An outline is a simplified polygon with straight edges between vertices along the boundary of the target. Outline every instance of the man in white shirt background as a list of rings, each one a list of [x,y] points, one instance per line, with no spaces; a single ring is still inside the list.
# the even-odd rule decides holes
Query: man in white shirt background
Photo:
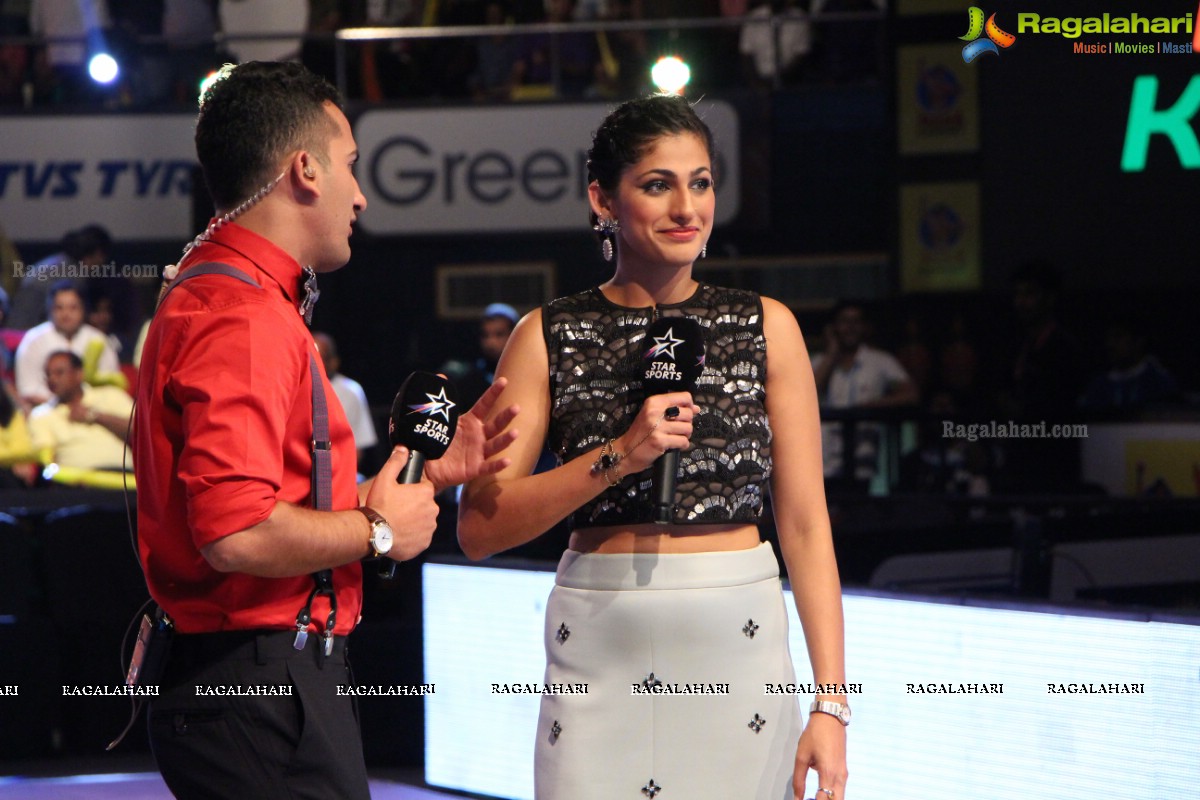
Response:
[[[865,344],[867,324],[862,306],[845,301],[835,309],[832,322],[825,330],[825,351],[812,357],[815,381],[822,408],[841,409],[879,409],[917,404],[918,396],[915,384],[894,356]],[[882,429],[877,423],[856,423],[856,440],[851,477],[859,481],[869,481],[875,474]],[[843,472],[843,444],[840,423],[826,423],[821,426],[825,474],[827,478],[840,477]]]
[[[373,472],[372,465],[367,462],[371,449],[377,444],[378,440],[366,395],[361,385],[356,381],[340,373],[340,359],[335,341],[328,334],[321,332],[314,332],[314,338],[331,384],[340,402],[352,429],[355,443],[358,453],[359,473]]]
[[[109,346],[103,333],[84,322],[86,310],[83,298],[73,282],[66,280],[54,283],[47,296],[49,320],[32,328],[26,333],[17,349],[14,364],[16,389],[22,405],[27,409],[50,400],[52,392],[46,381],[47,356],[57,351],[67,350],[86,360],[89,346],[94,342],[99,342],[100,353],[95,370],[101,373],[118,373],[120,368],[117,356]]]

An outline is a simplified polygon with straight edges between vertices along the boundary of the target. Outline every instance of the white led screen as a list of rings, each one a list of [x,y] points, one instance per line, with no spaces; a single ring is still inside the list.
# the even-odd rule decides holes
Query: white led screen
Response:
[[[855,716],[850,731],[850,797],[866,800],[995,800],[1035,796],[1060,800],[1092,800],[1129,794],[1151,800],[1200,798],[1200,625],[937,603],[848,593],[844,600],[848,679],[862,686],[850,699]],[[499,798],[532,799],[533,733],[538,711],[537,696],[492,693],[492,683],[542,683],[542,615],[554,574],[546,572],[426,563],[424,573],[425,682],[435,684],[435,693],[426,697],[426,779],[430,784]],[[800,683],[812,682],[802,635],[789,594],[792,654]],[[997,684],[1003,693],[914,693],[907,684]],[[1049,683],[1070,692],[1071,685],[1117,686],[1121,693],[1051,693]],[[813,795],[815,776],[804,797]]]

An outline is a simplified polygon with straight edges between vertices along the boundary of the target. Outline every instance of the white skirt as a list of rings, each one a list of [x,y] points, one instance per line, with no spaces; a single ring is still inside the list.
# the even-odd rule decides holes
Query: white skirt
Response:
[[[796,696],[766,693],[766,685],[796,682],[788,645],[788,624],[776,561],[769,543],[749,550],[692,554],[586,554],[568,550],[561,559],[547,607],[544,636],[547,659],[545,684],[563,692],[543,694],[536,741],[535,782],[537,800],[791,800],[795,752],[802,725]]]

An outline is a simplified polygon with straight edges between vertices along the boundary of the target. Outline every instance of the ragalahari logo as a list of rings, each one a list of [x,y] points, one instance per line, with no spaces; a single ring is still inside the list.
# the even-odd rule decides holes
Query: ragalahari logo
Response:
[[[985,52],[999,55],[999,48],[1009,48],[1015,41],[1017,37],[1004,31],[996,24],[994,13],[984,21],[984,13],[981,8],[972,6],[968,10],[969,29],[966,35],[959,37],[963,41],[969,42],[963,49],[963,58],[965,63],[970,63]],[[988,36],[985,40],[979,37],[984,33]]]

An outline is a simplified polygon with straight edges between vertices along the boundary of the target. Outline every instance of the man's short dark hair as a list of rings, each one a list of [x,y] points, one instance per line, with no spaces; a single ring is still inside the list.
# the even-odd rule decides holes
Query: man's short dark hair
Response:
[[[111,250],[112,240],[109,233],[103,226],[92,224],[66,234],[63,239],[61,246],[63,251],[73,263],[79,263],[86,256],[98,250],[102,251],[106,254]]]
[[[49,288],[46,297],[46,307],[48,312],[53,306],[55,299],[59,293],[70,290],[78,296],[86,311],[87,309],[87,300],[84,293],[76,283],[69,279],[63,279],[53,283]]]
[[[862,302],[851,299],[843,299],[836,303],[831,312],[830,319],[835,320],[840,316],[842,312],[848,309],[857,309],[862,317],[865,319],[869,317],[866,307]]]
[[[324,105],[327,101],[341,108],[341,99],[337,90],[324,79],[297,63],[252,62],[235,67],[211,85],[203,95],[195,134],[196,150],[212,200],[219,211],[232,209],[274,178],[281,160],[296,150],[309,149],[321,160],[328,159],[327,142],[336,131],[325,114]]]
[[[74,369],[79,370],[83,370],[83,362],[81,357],[72,351],[68,350],[57,350],[50,353],[46,358],[45,364],[48,365],[53,358],[62,357],[66,358]]]

